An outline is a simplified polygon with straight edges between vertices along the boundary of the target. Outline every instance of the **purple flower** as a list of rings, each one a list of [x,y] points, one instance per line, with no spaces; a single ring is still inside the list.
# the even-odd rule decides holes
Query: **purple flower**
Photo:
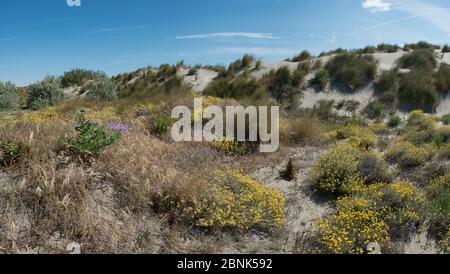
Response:
[[[114,132],[122,134],[128,134],[129,132],[129,127],[128,125],[116,122],[113,122],[109,124],[109,129],[113,131]]]

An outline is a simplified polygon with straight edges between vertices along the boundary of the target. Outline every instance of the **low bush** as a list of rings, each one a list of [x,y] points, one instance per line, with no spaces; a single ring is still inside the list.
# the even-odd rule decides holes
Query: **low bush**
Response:
[[[400,77],[399,94],[399,99],[401,103],[405,103],[410,105],[410,106],[427,110],[432,110],[436,107],[439,102],[439,95],[436,89],[435,80],[432,73],[424,70],[413,70],[406,74],[405,74]]]
[[[243,231],[247,231],[251,229],[259,229],[267,231],[272,231],[280,228],[284,222],[284,208],[285,200],[280,193],[273,189],[265,186],[244,175],[240,172],[234,171],[227,171],[223,172],[218,172],[210,177],[209,181],[194,183],[186,183],[179,186],[174,190],[170,190],[163,193],[160,198],[159,207],[164,210],[170,210],[178,220],[182,220],[202,228],[231,229]]]
[[[427,42],[423,41],[419,41],[418,43],[405,44],[404,46],[404,50],[408,51],[409,50],[414,50],[423,49],[432,50],[439,49],[441,48],[439,45],[431,44]]]
[[[108,130],[101,126],[86,120],[82,117],[80,117],[75,128],[77,132],[77,136],[73,138],[65,136],[61,138],[61,143],[71,152],[78,155],[91,155],[99,153],[109,146],[117,142],[120,136],[120,133],[112,133],[108,131]]]
[[[398,61],[399,68],[410,69],[416,69],[429,71],[433,70],[436,66],[437,62],[434,55],[434,52],[428,49],[418,49],[401,57]]]
[[[357,167],[357,171],[359,175],[363,179],[366,184],[385,183],[390,183],[392,180],[392,176],[390,173],[387,165],[381,157],[374,153],[365,155],[361,158]]]
[[[233,156],[242,156],[256,151],[257,150],[257,146],[256,142],[246,142],[234,141],[225,140],[221,141],[216,141],[211,143],[213,147],[214,148],[220,152],[226,154],[224,155]]]
[[[396,115],[393,115],[389,117],[388,123],[387,123],[389,127],[394,128],[398,127],[402,122],[402,120],[400,116]]]
[[[359,177],[357,171],[358,164],[362,153],[355,147],[349,144],[341,143],[323,155],[316,161],[311,170],[309,177],[310,181],[315,188],[321,192],[330,194],[339,195],[346,194],[353,185],[363,182]]]
[[[330,141],[334,140],[341,141],[345,140],[348,143],[360,148],[364,149],[368,149],[372,147],[377,144],[377,139],[375,135],[369,128],[351,124],[349,125],[342,126],[335,130],[323,133],[322,136],[325,141]]]
[[[383,71],[375,85],[376,89],[382,94],[386,93],[387,92],[391,92],[395,93],[398,91],[397,74],[393,71]]]
[[[296,179],[296,171],[293,162],[292,157],[288,162],[286,168],[281,171],[280,172],[280,177],[288,181],[292,181]]]
[[[382,118],[386,108],[386,105],[381,102],[377,101],[372,101],[367,105],[363,111],[364,114],[370,119],[378,119]]]
[[[450,125],[450,114],[445,114],[447,115],[443,115],[440,120],[441,120],[444,125]]]
[[[153,123],[152,131],[151,133],[158,136],[162,136],[166,134],[171,128],[174,123],[174,121],[171,117],[163,115],[158,115],[160,116],[155,117]]]
[[[398,45],[382,43],[377,46],[377,51],[379,52],[390,53],[394,53],[401,49]]]
[[[295,56],[290,60],[293,62],[302,62],[308,60],[312,58],[312,55],[307,51],[305,50],[303,51],[299,54]]]
[[[340,84],[342,84],[349,88],[353,90],[354,89],[360,87],[369,82],[375,79],[376,74],[377,70],[377,63],[373,56],[367,55],[359,55],[343,53],[336,56],[327,63],[325,67],[329,72],[333,80]]]
[[[17,97],[17,91],[15,85],[9,82],[4,83],[0,81],[0,111],[10,110],[18,108]]]
[[[311,84],[321,90],[325,89],[328,85],[330,81],[330,75],[327,69],[319,69],[315,74],[313,79],[311,80]]]
[[[389,229],[385,222],[381,218],[378,212],[371,210],[360,211],[358,210],[347,210],[345,211],[340,211],[330,216],[319,221],[317,237],[319,246],[322,252],[328,254],[365,254],[368,244],[375,242],[383,244],[390,240],[388,231]]]
[[[450,46],[447,44],[442,47],[442,52],[445,53],[449,53],[450,51]]]
[[[89,83],[87,96],[90,97],[98,99],[107,100],[113,100],[117,98],[118,96],[117,92],[117,88],[113,81],[107,78],[101,78]]]
[[[54,77],[46,77],[43,81],[32,84],[29,89],[27,100],[27,107],[31,109],[36,110],[40,108],[48,106],[52,106],[62,101],[65,97],[60,81]]]
[[[405,169],[417,167],[423,164],[431,158],[435,152],[435,148],[429,145],[425,145],[420,147],[416,146],[409,142],[398,142],[391,146],[386,153],[386,159],[394,163],[397,163],[401,167]]]
[[[73,70],[65,72],[61,78],[61,83],[62,87],[66,88],[72,86],[83,86],[86,81],[99,79],[102,78],[107,78],[107,77],[106,73],[98,71],[87,70],[83,69],[73,69]]]
[[[450,90],[450,65],[448,64],[442,63],[439,68],[438,72],[436,74],[436,82],[437,90],[440,92],[446,92]]]
[[[16,164],[20,162],[26,158],[29,153],[30,149],[29,145],[22,141],[13,141],[9,139],[0,139],[0,166],[4,166],[8,167]]]
[[[320,126],[318,119],[312,116],[305,116],[297,118],[288,120],[287,123],[282,125],[281,130],[281,138],[289,143],[299,144],[312,143],[318,139],[320,130],[319,126]]]

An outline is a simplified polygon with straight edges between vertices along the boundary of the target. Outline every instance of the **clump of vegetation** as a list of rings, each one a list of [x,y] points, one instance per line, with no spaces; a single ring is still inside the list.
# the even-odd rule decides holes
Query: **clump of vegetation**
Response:
[[[392,44],[382,43],[377,46],[377,51],[379,52],[390,53],[394,53],[401,49],[398,45]]]
[[[402,121],[401,117],[397,115],[393,115],[389,117],[388,124],[389,127],[394,128],[398,127],[401,123]]]
[[[325,69],[319,69],[315,74],[313,79],[311,81],[311,85],[313,85],[317,87],[317,88],[321,90],[325,89],[328,85],[330,81],[330,73]]]
[[[447,115],[443,115],[440,120],[441,120],[444,125],[450,125],[450,114],[445,114]]]
[[[330,216],[319,221],[318,226],[318,232],[317,236],[319,245],[323,253],[330,254],[366,254],[367,244],[375,242],[383,244],[390,240],[389,235],[389,228],[379,215],[381,214],[373,210],[367,210],[363,211],[355,210],[350,210],[346,211],[340,211]]]
[[[174,191],[168,191],[163,193],[158,206],[165,210],[170,210],[175,216],[175,218],[191,223],[199,227],[206,228],[231,229],[243,231],[247,231],[251,229],[259,229],[267,231],[272,231],[280,228],[284,221],[284,207],[285,201],[281,194],[275,190],[265,186],[244,175],[240,172],[234,171],[228,171],[224,172],[219,172],[207,182],[183,184]]]
[[[406,44],[404,45],[404,49],[405,51],[414,50],[421,50],[419,49],[434,50],[442,48],[438,45],[432,44],[425,41],[420,41],[417,43]]]
[[[107,147],[117,142],[120,136],[120,134],[116,132],[109,132],[108,130],[101,126],[91,122],[84,119],[84,117],[80,116],[77,121],[77,125],[75,128],[78,134],[75,138],[67,137],[65,136],[61,138],[61,143],[71,152],[78,155],[90,155],[97,154],[102,151]]]
[[[320,130],[319,126],[319,122],[317,118],[312,116],[304,116],[296,118],[287,120],[286,123],[282,124],[281,138],[289,143],[300,144],[310,143],[314,143],[318,138]]]
[[[29,145],[22,141],[13,141],[9,139],[0,139],[0,166],[4,166],[9,167],[18,163],[25,159],[29,153],[30,149]]]
[[[27,107],[31,109],[36,110],[40,108],[48,106],[52,106],[64,100],[65,96],[60,82],[58,78],[48,76],[45,79],[30,86],[29,89],[27,101]]]
[[[392,177],[389,172],[387,164],[383,160],[379,155],[371,153],[373,154],[367,154],[362,156],[357,167],[357,171],[361,178],[363,178],[366,184],[385,183],[389,183],[392,181]]]
[[[4,83],[0,81],[0,111],[10,110],[18,108],[17,97],[17,93],[15,85],[9,82]]]
[[[100,78],[88,84],[88,90],[87,96],[90,97],[98,99],[107,100],[112,100],[117,99],[118,95],[117,92],[117,88],[113,81],[107,78]]]
[[[171,118],[171,117],[164,115],[160,115],[156,117],[155,116],[153,123],[152,133],[158,136],[164,136],[170,129],[174,123],[174,119]]]
[[[366,106],[363,112],[369,119],[378,119],[382,118],[385,113],[386,105],[381,102],[377,101],[372,101]]]
[[[439,95],[436,89],[435,80],[432,72],[424,70],[413,69],[410,73],[405,74],[400,77],[399,94],[399,98],[400,102],[410,104],[412,107],[429,110],[433,110],[437,105],[439,101]]]
[[[340,195],[348,193],[350,187],[354,184],[362,182],[357,173],[357,169],[361,153],[358,149],[351,145],[346,143],[342,143],[320,157],[313,167],[310,173],[310,180],[313,186],[320,191],[326,193]]]
[[[301,62],[306,61],[312,58],[312,55],[307,51],[305,50],[303,51],[299,54],[295,56],[290,60],[293,62]]]
[[[325,141],[330,141],[334,140],[341,141],[345,140],[346,142],[351,144],[357,147],[368,150],[372,147],[377,143],[377,139],[375,135],[371,130],[366,127],[350,124],[351,125],[342,126],[338,129],[323,133],[322,136]]]
[[[399,68],[410,69],[416,69],[425,70],[429,71],[435,68],[437,64],[434,54],[434,52],[428,49],[418,49],[401,57],[398,61]]]
[[[450,65],[443,63],[442,63],[439,68],[438,72],[436,74],[436,85],[439,92],[446,92],[450,90]]]
[[[291,181],[295,180],[296,178],[296,173],[292,158],[288,161],[288,163],[285,169],[283,169],[280,173],[280,177],[286,180]]]
[[[257,147],[255,142],[244,142],[233,140],[221,140],[223,141],[218,141],[212,142],[212,146],[217,150],[226,155],[231,156],[242,156],[251,153],[255,152]]]
[[[372,56],[368,55],[358,55],[345,53],[343,54],[339,54],[329,61],[325,67],[329,72],[334,81],[344,85],[352,90],[361,86],[375,79],[377,68],[377,62]]]
[[[219,79],[211,83],[206,89],[204,93],[205,95],[210,96],[224,98],[232,98],[237,99],[262,97],[263,90],[255,79],[248,80],[240,77],[231,82],[228,78]]]
[[[61,83],[62,87],[66,88],[72,86],[83,86],[85,82],[102,78],[108,78],[106,74],[106,73],[98,71],[87,70],[83,69],[73,69],[73,70],[66,72],[64,72],[63,76],[61,78]]]
[[[406,142],[398,142],[391,146],[386,153],[386,158],[390,161],[398,164],[405,169],[417,167],[423,164],[431,158],[435,152],[434,146],[426,145],[420,147],[412,144],[412,143],[404,141]]]
[[[382,94],[388,92],[396,93],[398,89],[398,85],[397,76],[395,72],[393,71],[383,71],[381,75],[375,85],[376,89]]]
[[[442,51],[443,53],[447,53],[450,52],[450,46],[447,44],[442,47]]]

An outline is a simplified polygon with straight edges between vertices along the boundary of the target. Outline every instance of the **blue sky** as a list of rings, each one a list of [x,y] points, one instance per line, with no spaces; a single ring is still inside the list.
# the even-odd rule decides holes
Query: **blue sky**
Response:
[[[338,47],[353,48],[384,42],[401,44],[421,40],[442,44],[450,42],[450,3],[446,0],[248,0],[197,0],[193,1],[179,0],[81,0],[81,7],[69,7],[64,0],[37,1],[33,0],[0,1],[0,81],[12,81],[19,85],[25,85],[41,79],[46,75],[58,75],[72,68],[82,68],[102,70],[111,75],[136,69],[140,67],[184,60],[190,64],[226,64],[248,52],[268,61],[286,59],[305,48],[315,54]]]

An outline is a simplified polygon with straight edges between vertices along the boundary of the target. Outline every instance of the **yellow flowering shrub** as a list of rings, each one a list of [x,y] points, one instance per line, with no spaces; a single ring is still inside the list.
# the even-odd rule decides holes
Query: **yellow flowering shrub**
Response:
[[[364,148],[371,147],[377,144],[377,139],[374,133],[368,128],[356,125],[346,125],[335,130],[328,132],[322,133],[322,137],[325,141],[340,140],[345,140],[350,143],[358,147]]]
[[[120,117],[117,114],[117,110],[113,107],[106,107],[100,110],[84,109],[85,113],[85,118],[88,120],[101,123],[102,122],[114,121],[119,120]]]
[[[204,182],[195,185],[187,184],[182,187],[177,191],[178,198],[175,204],[176,212],[181,219],[187,220],[200,227],[207,228],[225,228],[243,230],[247,230],[255,228],[270,230],[280,228],[284,223],[284,208],[285,200],[281,194],[276,190],[259,183],[237,171],[228,171],[224,172],[219,172],[208,182]]]
[[[390,161],[399,164],[403,168],[411,168],[416,167],[421,165],[430,159],[436,152],[436,147],[430,145],[416,146],[410,142],[402,141],[396,143],[389,148],[386,153],[386,159]]]
[[[227,140],[224,140],[220,141],[215,141],[210,144],[217,150],[227,155],[234,156],[241,156],[252,152],[256,150],[256,146],[254,144],[247,142],[231,141]]]
[[[336,194],[346,194],[353,185],[359,185],[362,180],[357,174],[357,170],[359,159],[362,153],[352,145],[347,143],[341,143],[320,157],[319,158],[311,169],[309,177],[312,184],[315,188],[322,192]]]
[[[361,211],[357,210],[343,210],[319,221],[318,226],[318,232],[317,239],[322,251],[323,252],[329,254],[364,254],[369,243],[374,242],[383,243],[389,240],[388,226],[385,224],[376,211],[370,210]]]

